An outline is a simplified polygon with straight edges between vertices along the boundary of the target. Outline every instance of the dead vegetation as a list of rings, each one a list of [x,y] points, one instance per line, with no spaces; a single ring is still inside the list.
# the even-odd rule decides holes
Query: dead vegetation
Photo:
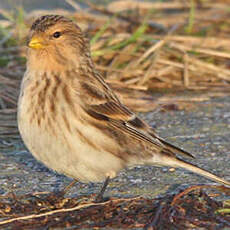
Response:
[[[16,123],[12,121],[12,116],[15,116],[19,85],[25,69],[25,46],[26,36],[32,21],[39,15],[49,13],[56,13],[63,14],[76,20],[90,39],[92,53],[97,69],[103,72],[107,82],[115,89],[125,104],[137,111],[145,111],[153,109],[156,105],[168,103],[179,103],[197,100],[197,95],[183,100],[172,95],[155,99],[151,96],[146,95],[147,90],[162,91],[168,89],[185,90],[202,90],[210,93],[202,96],[198,100],[205,100],[211,96],[217,96],[229,93],[230,78],[229,61],[230,56],[229,19],[228,1],[183,1],[157,2],[114,1],[105,6],[93,4],[89,1],[84,1],[88,8],[82,8],[75,2],[71,0],[65,0],[78,12],[72,13],[61,10],[55,12],[37,11],[27,14],[19,6],[13,14],[0,8],[0,13],[4,18],[0,23],[0,49],[1,53],[0,62],[0,114],[2,118],[0,125],[0,136],[3,136],[7,128],[15,134]],[[130,95],[130,89],[136,91]]]
[[[224,193],[229,194],[229,190],[221,186],[214,186],[202,185],[200,186],[193,186],[181,191],[174,195],[168,195],[154,199],[149,199],[141,197],[127,198],[118,198],[112,197],[103,202],[99,203],[94,202],[95,195],[75,198],[66,198],[58,196],[54,194],[32,194],[16,197],[12,194],[8,196],[0,197],[0,228],[17,229],[30,229],[59,228],[89,229],[110,228],[128,229],[132,228],[139,229],[192,229],[197,228],[210,229],[221,229],[225,227],[230,227],[229,203],[223,203],[212,198]],[[200,190],[205,188],[209,190]]]

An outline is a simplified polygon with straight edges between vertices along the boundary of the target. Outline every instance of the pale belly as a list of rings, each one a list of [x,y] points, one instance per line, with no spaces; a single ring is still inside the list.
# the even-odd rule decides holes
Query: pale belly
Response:
[[[94,182],[102,181],[108,176],[112,178],[116,176],[117,172],[124,168],[124,162],[114,154],[111,152],[116,151],[116,147],[115,143],[101,132],[96,131],[95,127],[88,126],[76,120],[73,115],[68,114],[68,118],[71,122],[71,128],[67,128],[66,124],[62,119],[62,115],[58,113],[60,117],[56,117],[56,121],[50,121],[47,116],[39,125],[35,118],[31,119],[28,113],[26,101],[21,100],[18,115],[18,124],[21,136],[25,144],[34,157],[45,164],[48,167],[58,172],[66,175],[80,181],[87,182],[89,181]],[[111,151],[105,150],[104,146],[108,146]],[[52,125],[52,130],[50,127],[50,122]]]
[[[20,124],[20,132],[25,143],[28,148],[35,158],[44,163],[48,167],[60,173],[62,173],[68,176],[84,182],[90,181],[95,182],[104,180],[107,176],[114,177],[116,176],[117,172],[123,168],[123,165],[121,160],[112,154],[108,152],[96,150],[79,140],[77,136],[71,139],[65,140],[61,137],[60,139],[42,131],[34,127],[30,127]],[[68,140],[69,144],[66,143]]]

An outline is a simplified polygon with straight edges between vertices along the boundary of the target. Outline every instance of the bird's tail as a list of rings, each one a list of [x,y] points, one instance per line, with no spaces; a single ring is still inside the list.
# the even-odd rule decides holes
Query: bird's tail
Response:
[[[201,175],[207,178],[222,184],[230,186],[230,182],[215,175],[199,167],[175,157],[176,158],[169,156],[164,156],[162,157],[166,159],[161,159],[164,160],[160,162],[165,162],[164,166],[170,166],[178,168],[182,168],[193,172],[197,174]]]

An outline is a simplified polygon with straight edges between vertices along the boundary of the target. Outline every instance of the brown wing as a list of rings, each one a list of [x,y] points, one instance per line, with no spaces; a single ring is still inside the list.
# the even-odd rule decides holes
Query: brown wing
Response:
[[[82,90],[86,96],[82,98],[83,104],[83,108],[89,115],[95,119],[99,120],[103,120],[107,122],[116,129],[126,133],[139,140],[147,142],[152,144],[156,146],[161,150],[166,151],[171,154],[175,155],[177,153],[183,155],[187,157],[193,157],[191,154],[172,145],[168,143],[164,140],[157,136],[154,130],[150,126],[140,119],[132,112],[128,108],[122,104],[112,91],[102,79],[97,75],[100,81],[92,83],[93,82],[85,82],[81,84]]]

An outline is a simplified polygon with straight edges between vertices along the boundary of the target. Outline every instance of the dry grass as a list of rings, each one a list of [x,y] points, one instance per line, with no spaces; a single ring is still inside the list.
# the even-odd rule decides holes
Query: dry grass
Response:
[[[5,17],[0,22],[0,114],[1,118],[0,127],[0,137],[8,134],[7,130],[16,133],[15,112],[19,85],[25,69],[25,48],[26,35],[33,19],[42,14],[51,13],[64,14],[77,22],[91,40],[92,55],[97,67],[104,75],[107,81],[117,92],[125,104],[138,111],[145,111],[153,109],[159,103],[167,103],[167,99],[171,99],[171,96],[155,100],[144,92],[148,90],[171,89],[181,90],[185,89],[194,90],[202,90],[212,92],[216,95],[216,91],[229,93],[230,79],[229,60],[230,56],[229,19],[230,14],[229,5],[230,1],[194,1],[182,1],[176,0],[168,2],[157,2],[153,3],[147,2],[114,1],[105,6],[96,5],[88,1],[84,1],[89,7],[82,9],[74,0],[65,0],[76,10],[76,14],[60,10],[58,12],[36,11],[26,15],[22,8],[17,8],[14,14],[0,9],[0,14]],[[130,91],[135,90],[136,94],[130,93]],[[174,102],[178,101],[174,97]]]
[[[33,20],[40,15],[48,13],[59,13],[75,19],[91,40],[92,55],[97,67],[104,75],[107,81],[117,92],[125,104],[138,111],[145,111],[155,108],[156,104],[167,101],[170,97],[155,100],[144,92],[148,90],[182,89],[228,92],[230,81],[229,59],[230,55],[230,40],[229,35],[230,29],[228,20],[230,12],[228,7],[229,1],[190,1],[148,2],[113,1],[106,6],[96,5],[89,1],[84,1],[89,7],[82,9],[74,0],[65,0],[76,10],[76,14],[65,11],[53,12],[35,11],[26,15],[22,8],[17,8],[14,14],[0,9],[0,14],[5,17],[0,22],[0,114],[2,118],[0,125],[0,136],[5,134],[6,129],[15,132],[16,123],[12,122],[16,108],[19,85],[25,69],[25,48],[26,35]],[[130,90],[135,90],[136,94],[130,94]]]
[[[172,95],[165,98],[155,99],[145,93],[149,90],[176,89],[176,91],[185,89],[194,90],[203,90],[213,92],[216,96],[216,91],[229,93],[230,79],[229,61],[230,55],[229,21],[230,11],[228,5],[230,1],[183,1],[157,2],[153,3],[147,2],[114,1],[105,6],[96,5],[88,1],[84,1],[89,7],[82,9],[74,0],[66,0],[77,12],[73,13],[62,10],[54,12],[36,11],[26,14],[22,8],[17,8],[14,14],[0,9],[0,13],[4,18],[0,23],[0,114],[1,118],[0,125],[0,137],[16,132],[15,112],[20,81],[25,70],[25,48],[26,35],[33,20],[40,15],[48,13],[57,13],[66,15],[76,21],[91,40],[92,57],[96,63],[96,67],[104,74],[106,80],[119,95],[122,101],[136,111],[146,111],[155,108],[157,104],[162,103],[172,102]],[[195,101],[198,97],[194,93]],[[174,104],[178,99],[174,97]],[[131,93],[134,89],[135,94]]]

